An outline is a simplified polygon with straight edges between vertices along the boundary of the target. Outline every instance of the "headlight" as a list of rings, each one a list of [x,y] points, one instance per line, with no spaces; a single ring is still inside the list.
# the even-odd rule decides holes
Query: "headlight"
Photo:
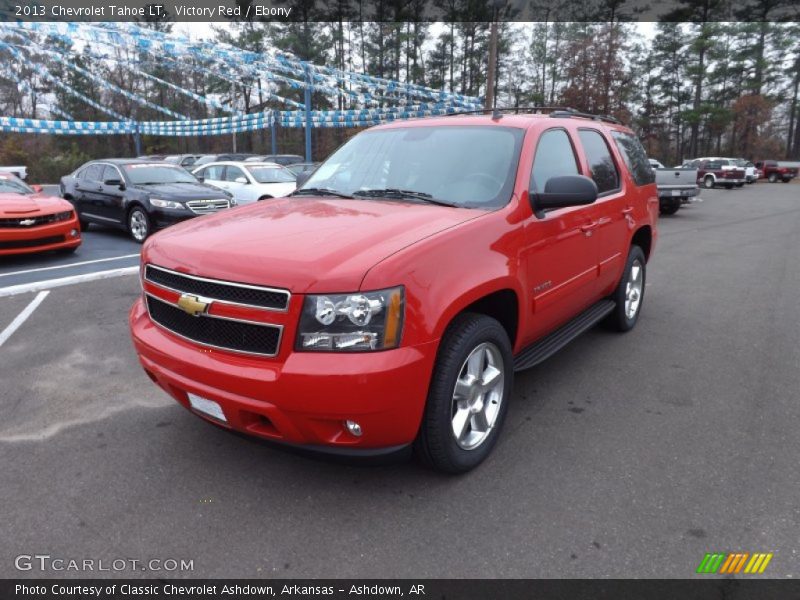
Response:
[[[165,200],[157,198],[150,198],[150,204],[155,207],[161,208],[178,209],[183,209],[184,205],[178,202]]]
[[[306,296],[299,326],[296,347],[298,351],[312,351],[331,352],[335,351],[352,352],[390,349],[399,346],[402,330],[404,311],[404,290],[402,286],[379,291],[337,295],[310,295]]]

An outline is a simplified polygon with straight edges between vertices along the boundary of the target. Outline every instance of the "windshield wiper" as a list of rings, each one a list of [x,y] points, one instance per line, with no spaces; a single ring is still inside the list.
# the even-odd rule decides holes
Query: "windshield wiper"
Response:
[[[291,194],[293,196],[306,194],[324,196],[333,196],[348,199],[353,199],[353,196],[328,188],[303,188],[297,190]]]
[[[384,189],[370,189],[360,190],[353,192],[353,196],[360,196],[373,198],[400,199],[408,199],[417,200],[428,203],[442,206],[453,207],[460,207],[457,204],[433,198],[432,194],[410,190],[404,190],[393,188],[388,188]]]

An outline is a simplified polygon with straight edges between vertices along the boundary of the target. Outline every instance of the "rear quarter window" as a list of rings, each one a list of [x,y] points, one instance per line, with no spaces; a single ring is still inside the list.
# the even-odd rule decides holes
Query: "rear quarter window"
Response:
[[[612,135],[636,185],[641,186],[653,183],[655,180],[655,173],[653,169],[650,165],[645,151],[642,145],[636,136],[628,133],[618,131],[614,131]]]
[[[607,193],[619,189],[620,185],[619,173],[606,140],[599,131],[592,129],[579,129],[579,135],[593,179],[597,185],[599,194]]]

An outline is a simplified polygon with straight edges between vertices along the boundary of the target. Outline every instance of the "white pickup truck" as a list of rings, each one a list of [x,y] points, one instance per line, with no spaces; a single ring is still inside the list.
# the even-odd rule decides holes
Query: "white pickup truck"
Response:
[[[655,172],[659,201],[660,213],[664,215],[671,215],[676,213],[684,202],[689,202],[698,194],[697,167],[684,167],[666,168],[659,162],[653,159],[648,159]]]
[[[27,170],[26,166],[0,166],[0,173],[9,173],[14,175],[20,179],[25,180],[27,176]]]

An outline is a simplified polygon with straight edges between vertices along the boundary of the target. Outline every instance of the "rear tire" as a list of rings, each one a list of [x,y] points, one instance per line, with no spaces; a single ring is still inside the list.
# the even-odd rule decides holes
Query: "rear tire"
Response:
[[[465,313],[455,318],[448,328],[441,342],[420,429],[414,444],[415,452],[422,462],[439,471],[450,473],[462,473],[473,469],[490,454],[500,434],[507,410],[513,385],[513,359],[511,345],[506,331],[497,320],[481,314]]]
[[[630,249],[623,274],[617,287],[611,298],[617,304],[606,320],[606,324],[617,331],[626,332],[634,328],[638,320],[643,302],[646,282],[646,259],[643,251],[638,245],[632,245]]]
[[[773,183],[777,182],[778,177],[777,176],[775,173],[771,173],[768,178],[769,183]]]
[[[672,215],[678,212],[681,206],[681,199],[670,199],[666,200],[660,200],[660,215]]]

